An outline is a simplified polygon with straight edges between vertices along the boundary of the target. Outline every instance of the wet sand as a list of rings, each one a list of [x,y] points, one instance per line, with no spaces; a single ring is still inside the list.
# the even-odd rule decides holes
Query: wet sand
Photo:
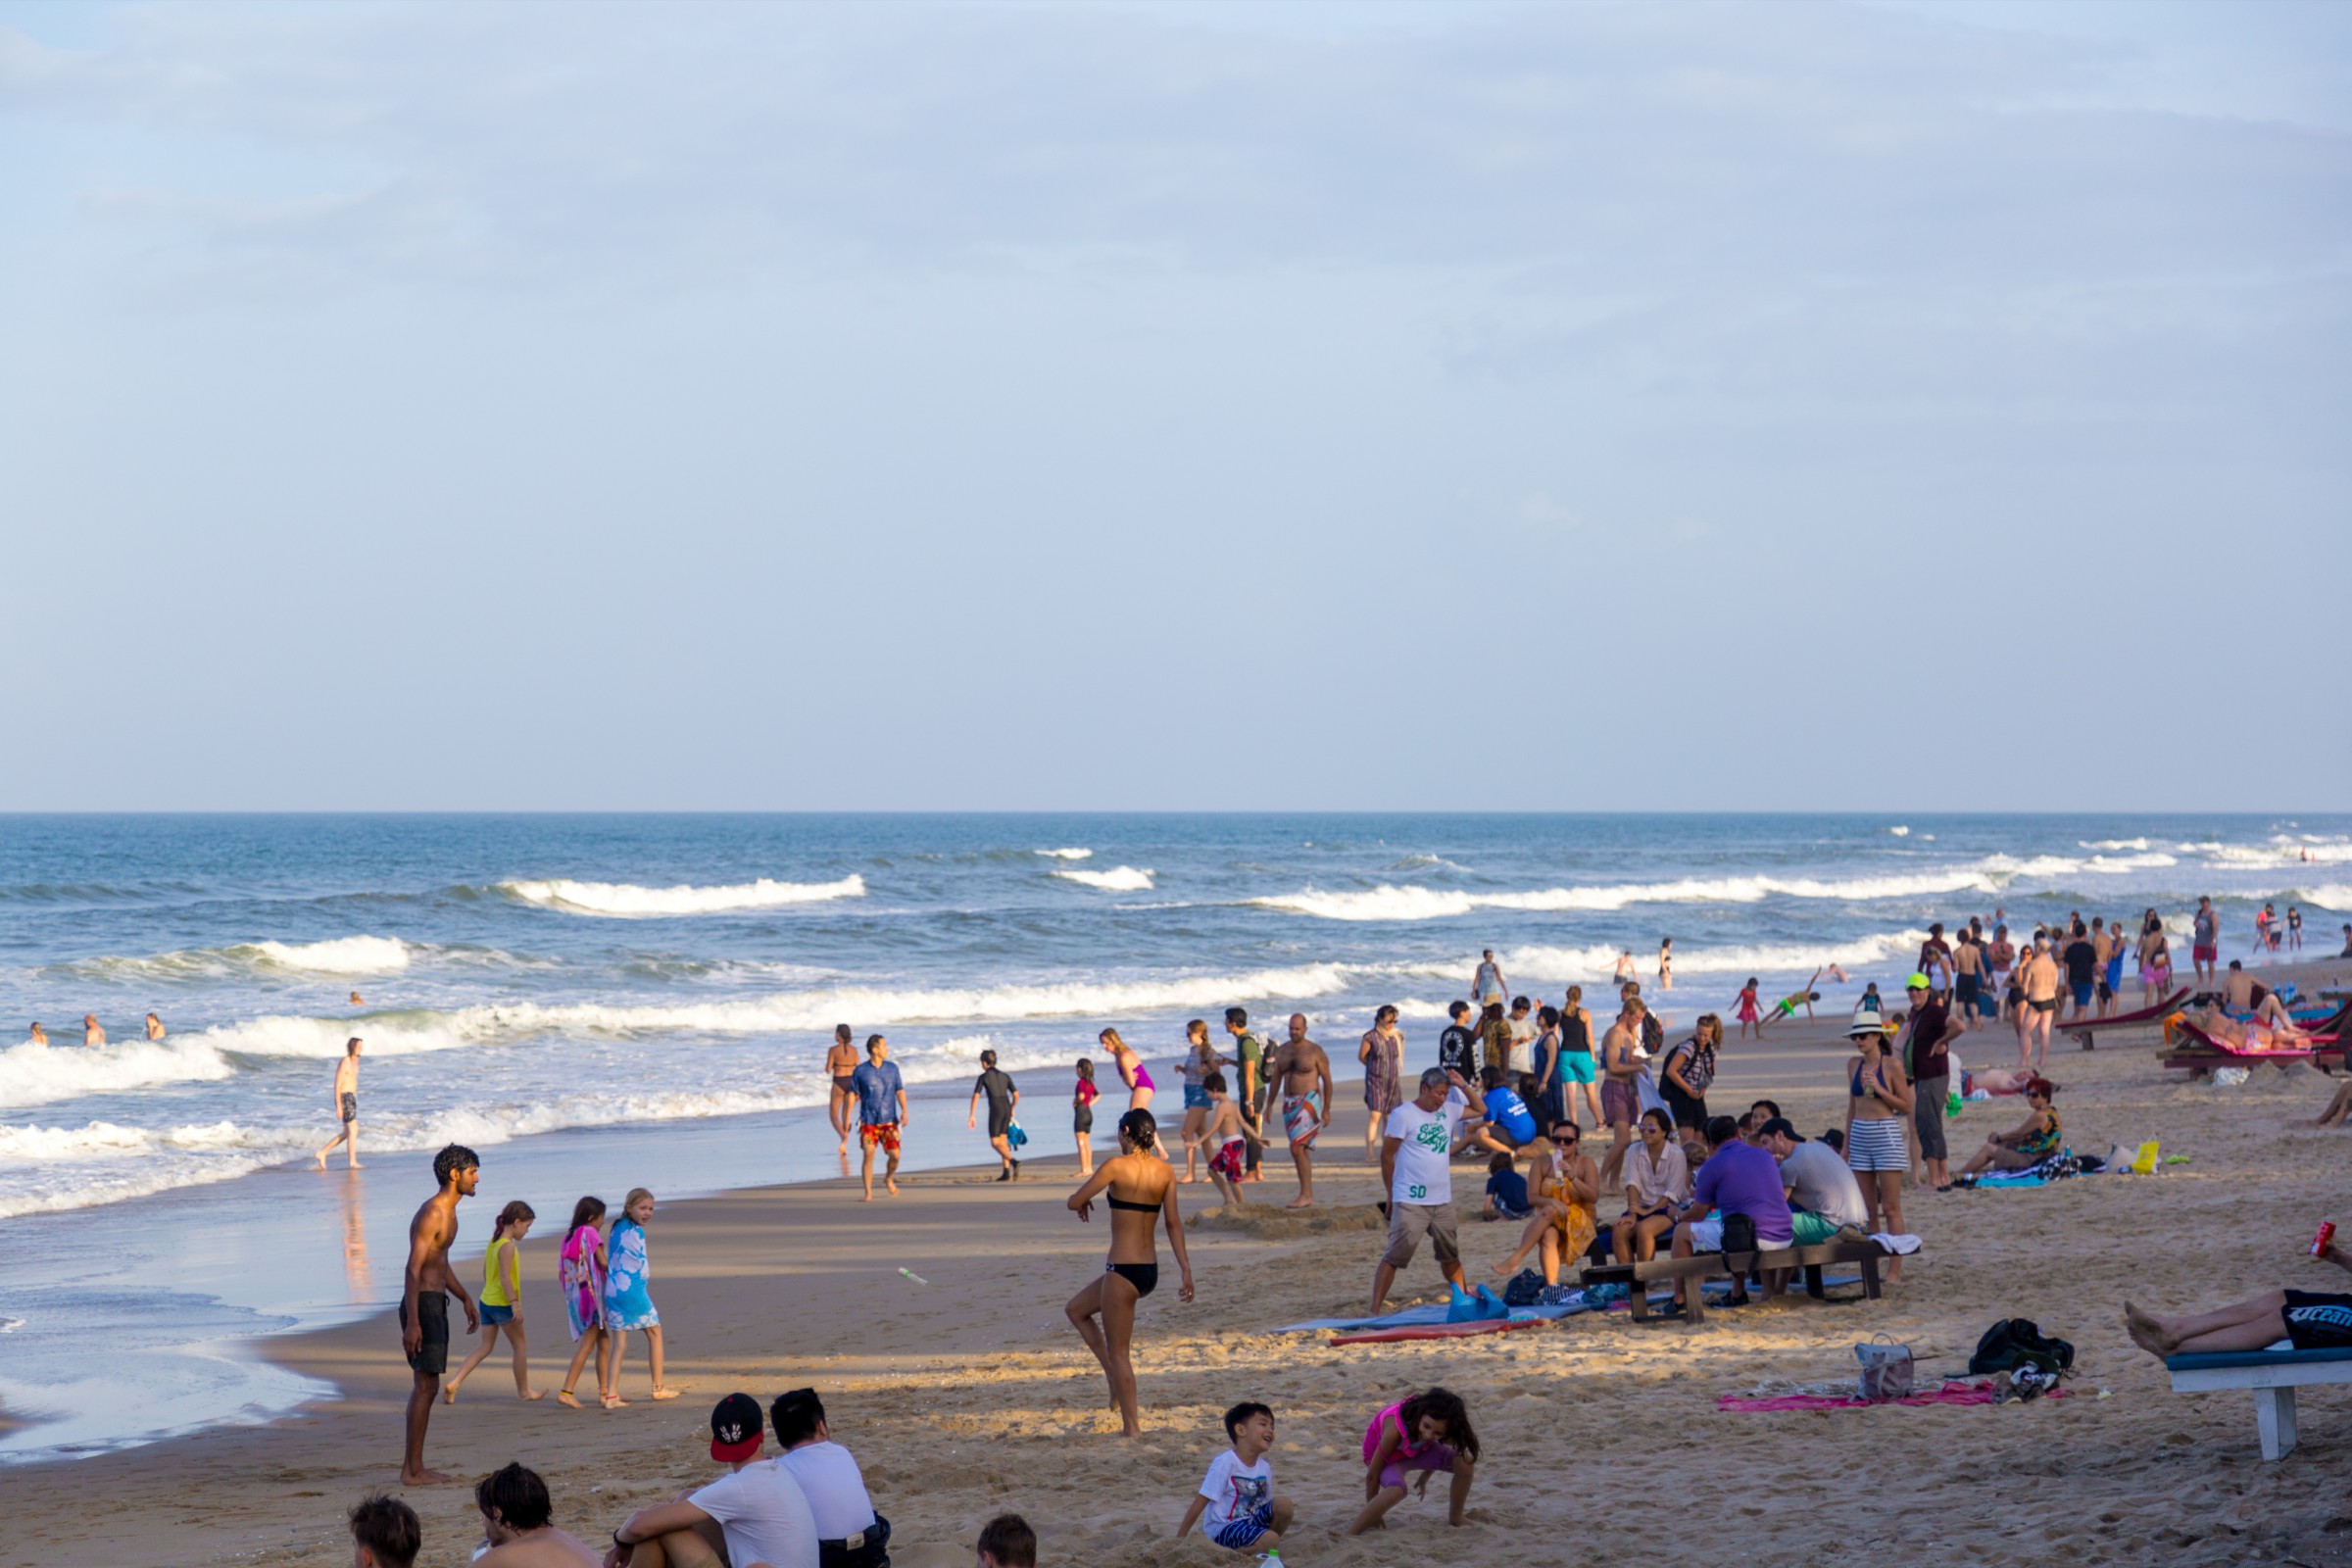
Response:
[[[520,1404],[496,1358],[433,1421],[430,1460],[467,1480],[515,1458],[548,1476],[562,1523],[593,1541],[635,1507],[707,1477],[707,1412],[719,1395],[817,1385],[897,1531],[901,1564],[963,1566],[981,1521],[1013,1507],[1040,1528],[1046,1563],[1189,1564],[1238,1560],[1200,1540],[1168,1541],[1235,1399],[1263,1398],[1277,1409],[1276,1478],[1302,1515],[1285,1560],[1354,1565],[1455,1557],[1498,1564],[1740,1555],[1764,1563],[2329,1562],[2332,1480],[2352,1451],[2352,1400],[2329,1389],[2306,1393],[2301,1449],[2283,1465],[2262,1465],[2245,1395],[2178,1396],[2122,1332],[2124,1298],[2163,1310],[2208,1305],[2280,1284],[2352,1289],[2340,1272],[2298,1255],[2321,1217],[2352,1218],[2342,1177],[2351,1133],[2309,1128],[2331,1089],[2316,1072],[2266,1068],[2234,1090],[2189,1084],[2157,1068],[2148,1032],[2084,1054],[2061,1038],[2052,1062],[2070,1141],[2079,1152],[2153,1138],[2191,1160],[2159,1178],[2088,1177],[2032,1191],[1907,1195],[1908,1222],[1928,1247],[1882,1303],[1784,1301],[1712,1314],[1702,1327],[1634,1325],[1620,1313],[1479,1340],[1342,1348],[1275,1325],[1361,1309],[1380,1238],[1355,1085],[1343,1086],[1314,1211],[1204,1215],[1208,1188],[1186,1188],[1200,1300],[1181,1305],[1163,1249],[1163,1287],[1138,1314],[1145,1437],[1119,1441],[1099,1371],[1060,1316],[1061,1301],[1099,1270],[1107,1231],[1066,1213],[1070,1158],[1034,1159],[1012,1187],[970,1169],[911,1177],[901,1200],[859,1203],[853,1184],[762,1188],[664,1207],[651,1234],[677,1402],[647,1402],[642,1344],[633,1344],[624,1410]],[[362,1492],[394,1484],[407,1377],[389,1315],[264,1344],[272,1359],[339,1385],[344,1396],[267,1427],[221,1430],[112,1455],[0,1471],[10,1562],[342,1564],[351,1559],[340,1514]],[[1960,1367],[1984,1327],[2023,1314],[2079,1346],[2070,1398],[2023,1406],[1899,1408],[1793,1414],[1718,1413],[1718,1396],[1850,1382],[1854,1342],[1885,1332],[1914,1346],[1924,1374]],[[1438,1381],[1466,1395],[1488,1450],[1464,1531],[1448,1531],[1440,1498],[1399,1506],[1387,1533],[1349,1542],[1337,1535],[1362,1494],[1355,1446],[1378,1404]],[[1840,1017],[1728,1049],[1715,1108],[1771,1094],[1810,1132],[1840,1114]],[[527,1246],[525,1305],[538,1382],[553,1389],[568,1351],[553,1284],[554,1218]],[[479,1537],[466,1487],[410,1492],[426,1524],[425,1564],[464,1564]],[[1456,1167],[1465,1251],[1474,1274],[1502,1257],[1516,1229],[1474,1221],[1483,1166]],[[2024,1116],[2020,1101],[1970,1104],[1952,1133],[1955,1158]],[[1401,1282],[1393,1305],[1443,1295],[1426,1251]],[[2014,1038],[1994,1030],[1962,1047],[1972,1066],[2013,1060]],[[1290,1198],[1289,1159],[1274,1150],[1252,1200]],[[1039,1110],[1032,1149],[1067,1146],[1063,1122]],[[2352,967],[2323,959],[2300,967],[2307,987]],[[488,1186],[466,1217],[484,1227],[501,1198]],[[1668,999],[1679,1019],[1708,998]]]

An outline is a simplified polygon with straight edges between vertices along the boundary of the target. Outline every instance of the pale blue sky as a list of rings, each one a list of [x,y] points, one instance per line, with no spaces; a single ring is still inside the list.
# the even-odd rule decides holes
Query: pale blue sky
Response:
[[[0,560],[15,612],[0,651],[1,808],[2180,808],[2313,809],[2352,807],[2352,744],[2336,719],[2352,545],[2352,7],[2321,5],[1059,6],[54,6],[0,3]]]

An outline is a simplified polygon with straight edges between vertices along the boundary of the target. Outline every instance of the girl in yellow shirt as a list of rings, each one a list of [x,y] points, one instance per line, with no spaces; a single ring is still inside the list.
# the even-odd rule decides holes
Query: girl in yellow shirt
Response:
[[[500,1211],[485,1259],[485,1278],[478,1298],[482,1330],[480,1343],[444,1387],[444,1401],[453,1404],[463,1382],[490,1355],[503,1330],[512,1348],[514,1372],[518,1398],[534,1401],[544,1398],[544,1391],[531,1389],[527,1376],[527,1348],[520,1306],[519,1243],[528,1235],[536,1215],[529,1204],[517,1199]]]

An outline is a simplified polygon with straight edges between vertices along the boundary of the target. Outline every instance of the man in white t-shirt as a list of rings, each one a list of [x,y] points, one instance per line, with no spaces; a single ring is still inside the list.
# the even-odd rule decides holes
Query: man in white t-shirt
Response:
[[[855,1455],[832,1439],[821,1401],[813,1388],[791,1391],[775,1399],[769,1413],[781,1453],[774,1462],[797,1480],[813,1516],[821,1556],[830,1568],[888,1568],[890,1524],[875,1511]]]
[[[1416,1098],[1391,1111],[1383,1133],[1382,1169],[1389,1220],[1388,1245],[1375,1271],[1370,1311],[1379,1315],[1397,1271],[1410,1263],[1423,1234],[1429,1237],[1442,1273],[1459,1292],[1469,1290],[1460,1264],[1449,1168],[1463,1126],[1485,1120],[1469,1111],[1472,1097],[1469,1084],[1460,1074],[1439,1067],[1422,1073]]]
[[[1507,1067],[1515,1085],[1516,1075],[1534,1072],[1533,1044],[1538,1034],[1538,1025],[1532,1014],[1532,1004],[1529,998],[1523,996],[1513,999],[1508,1015],[1510,1034],[1509,1056]]]
[[[729,1473],[674,1501],[638,1510],[612,1534],[613,1548],[605,1556],[605,1568],[664,1564],[668,1568],[709,1568],[764,1563],[776,1568],[819,1568],[818,1537],[809,1504],[794,1477],[775,1463],[760,1460],[764,1429],[758,1403],[748,1395],[732,1394],[718,1403],[711,1418],[711,1458],[728,1466]]]

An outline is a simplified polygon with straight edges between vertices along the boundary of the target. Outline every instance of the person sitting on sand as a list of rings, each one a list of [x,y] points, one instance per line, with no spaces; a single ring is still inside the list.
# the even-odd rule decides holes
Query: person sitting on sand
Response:
[[[1104,1161],[1067,1200],[1067,1207],[1090,1224],[1096,1198],[1103,1197],[1109,1205],[1111,1235],[1105,1268],[1065,1303],[1065,1314],[1102,1365],[1126,1438],[1141,1435],[1131,1344],[1137,1306],[1158,1284],[1156,1230],[1163,1221],[1181,1275],[1179,1300],[1191,1302],[1195,1295],[1173,1170],[1158,1150],[1156,1121],[1148,1109],[1132,1109],[1118,1123],[1120,1154]]]
[[[855,1456],[832,1437],[821,1399],[812,1387],[788,1392],[774,1399],[768,1415],[781,1452],[773,1462],[795,1479],[808,1504],[815,1525],[820,1558],[827,1568],[889,1568],[890,1522],[876,1511]]]
[[[2159,1315],[2126,1302],[2124,1310],[2128,1333],[2136,1346],[2161,1359],[2178,1354],[2203,1354],[2262,1350],[2283,1338],[2297,1350],[2352,1348],[2352,1295],[2284,1290],[2273,1291],[2203,1314]],[[2321,1256],[2337,1267],[2352,1270],[2352,1254],[2332,1243]]]
[[[1752,1223],[1758,1248],[1787,1248],[1794,1241],[1791,1214],[1778,1163],[1770,1153],[1739,1139],[1737,1120],[1729,1115],[1712,1117],[1703,1131],[1711,1152],[1695,1176],[1690,1200],[1678,1213],[1671,1254],[1678,1258],[1723,1250],[1727,1217],[1744,1214]],[[1783,1269],[1766,1269],[1762,1277],[1766,1297],[1778,1295],[1787,1275]],[[1744,1276],[1736,1280],[1732,1304],[1740,1304],[1745,1298]],[[1677,1280],[1676,1295],[1678,1304],[1696,1284]]]
[[[612,1549],[604,1558],[605,1568],[727,1568],[731,1565],[768,1564],[775,1568],[818,1568],[820,1556],[812,1510],[799,1483],[788,1470],[760,1458],[765,1436],[760,1407],[752,1396],[736,1392],[717,1402],[710,1419],[710,1456],[729,1473],[669,1501],[635,1510],[612,1534]]]
[[[1448,1524],[1458,1527],[1465,1523],[1464,1510],[1481,1447],[1461,1397],[1439,1386],[1383,1408],[1368,1426],[1363,1443],[1366,1504],[1346,1531],[1350,1537],[1384,1526],[1385,1515],[1406,1496],[1405,1476],[1417,1475],[1417,1491],[1425,1497],[1429,1475],[1443,1472],[1450,1476]]]
[[[1563,1116],[1552,1124],[1549,1151],[1540,1151],[1533,1159],[1535,1209],[1522,1233],[1519,1248],[1494,1269],[1497,1277],[1512,1276],[1532,1250],[1538,1252],[1546,1285],[1557,1285],[1562,1265],[1586,1254],[1595,1237],[1599,1177],[1596,1165],[1580,1151],[1581,1132],[1575,1122]]]
[[[369,1494],[350,1510],[347,1522],[355,1549],[354,1568],[412,1568],[421,1546],[420,1522],[408,1503],[384,1494]]]
[[[1674,1226],[1674,1211],[1689,1198],[1691,1183],[1686,1154],[1672,1137],[1671,1119],[1665,1110],[1654,1107],[1642,1113],[1641,1138],[1624,1160],[1625,1210],[1612,1229],[1611,1249],[1618,1262],[1646,1261],[1653,1257],[1657,1240]]]
[[[2348,1082],[2337,1089],[2328,1107],[2313,1125],[2324,1127],[2341,1126],[2348,1114],[2352,1114],[2352,1082]]]
[[[1037,1544],[1035,1532],[1019,1514],[1005,1513],[995,1516],[983,1528],[977,1540],[975,1568],[1037,1568]]]
[[[2026,1093],[2032,1111],[2026,1121],[2012,1131],[1991,1135],[1959,1174],[1973,1177],[1988,1169],[2007,1171],[2024,1170],[2039,1163],[2059,1151],[2063,1134],[2062,1118],[2051,1105],[2056,1086],[2037,1076],[2028,1079]]]
[[[1239,1552],[1273,1553],[1293,1522],[1293,1501],[1276,1494],[1266,1453],[1273,1444],[1276,1426],[1269,1406],[1247,1400],[1230,1407],[1223,1417],[1230,1446],[1212,1460],[1175,1534],[1181,1540],[1199,1523],[1204,1536],[1216,1544]]]
[[[1469,1134],[1469,1144],[1495,1152],[1513,1152],[1536,1142],[1539,1130],[1533,1113],[1521,1095],[1506,1082],[1506,1075],[1492,1063],[1482,1069],[1479,1075],[1486,1121]]]
[[[1246,1169],[1246,1147],[1257,1143],[1256,1135],[1243,1115],[1239,1104],[1231,1099],[1226,1077],[1219,1068],[1210,1072],[1202,1079],[1210,1106],[1201,1142],[1212,1151],[1206,1168],[1223,1204],[1230,1206],[1245,1205],[1247,1200],[1241,1190]]]
[[[475,1502],[483,1523],[485,1544],[472,1559],[477,1568],[596,1568],[600,1558],[581,1541],[554,1525],[551,1497],[542,1477],[518,1463],[512,1463],[482,1478],[475,1490]]]
[[[1483,1221],[1523,1221],[1532,1211],[1527,1180],[1515,1170],[1515,1156],[1507,1152],[1494,1153],[1489,1161],[1490,1175],[1487,1182],[1480,1216]]]

